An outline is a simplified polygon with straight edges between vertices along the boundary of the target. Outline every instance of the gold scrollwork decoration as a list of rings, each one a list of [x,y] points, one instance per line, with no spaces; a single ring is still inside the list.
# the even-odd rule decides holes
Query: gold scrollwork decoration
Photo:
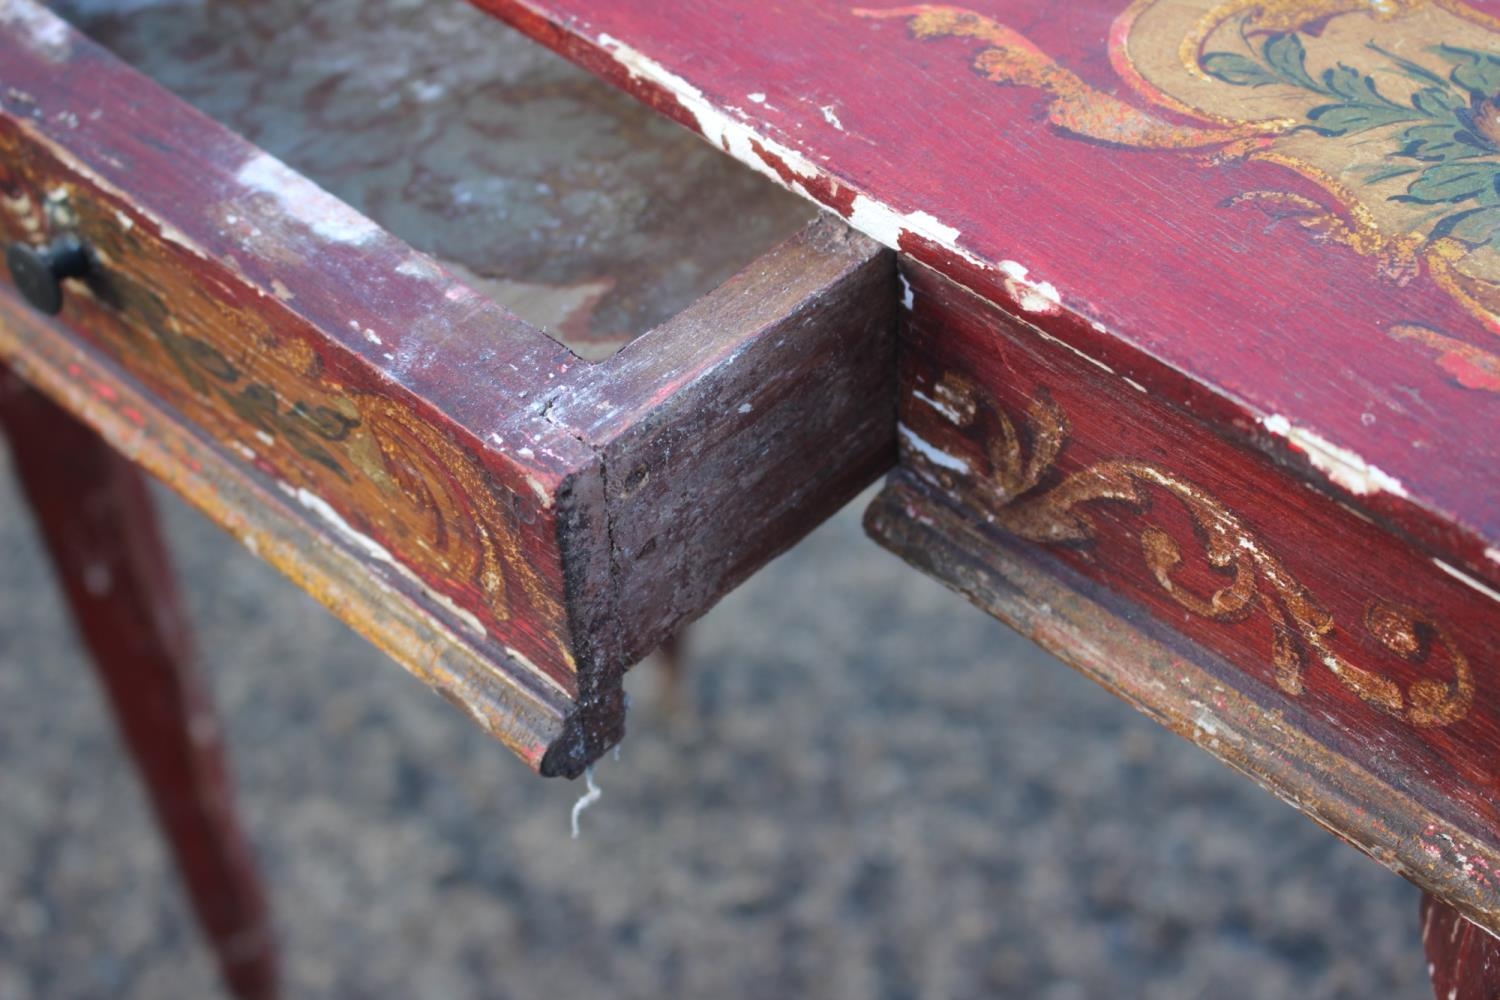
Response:
[[[990,414],[994,433],[986,434],[988,470],[965,482],[985,496],[997,524],[1021,538],[1044,544],[1091,544],[1097,537],[1090,505],[1108,502],[1124,504],[1143,515],[1151,514],[1153,495],[1164,492],[1180,503],[1190,517],[1205,561],[1228,580],[1207,595],[1182,584],[1176,572],[1183,558],[1180,542],[1159,525],[1150,523],[1138,533],[1142,559],[1161,591],[1194,616],[1224,623],[1248,619],[1259,610],[1270,623],[1276,684],[1289,695],[1302,695],[1307,669],[1319,664],[1365,703],[1416,726],[1445,726],[1465,718],[1472,705],[1474,690],[1470,664],[1445,627],[1415,607],[1379,598],[1367,604],[1361,625],[1385,650],[1412,664],[1426,662],[1438,646],[1445,652],[1452,679],[1423,678],[1405,687],[1352,661],[1332,646],[1339,630],[1332,615],[1243,521],[1200,486],[1158,466],[1135,460],[1104,460],[1064,474],[1055,469],[1070,432],[1065,415],[1044,390],[1035,394],[1019,427],[1001,408],[982,402],[972,384],[960,376],[947,375],[932,390],[952,412]],[[930,477],[949,475],[918,452],[911,457]]]

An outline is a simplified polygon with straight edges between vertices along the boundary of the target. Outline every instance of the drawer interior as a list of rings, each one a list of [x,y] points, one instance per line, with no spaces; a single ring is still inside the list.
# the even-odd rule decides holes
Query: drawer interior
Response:
[[[58,0],[53,9],[137,69],[299,171],[588,360],[599,360],[678,312],[805,224],[817,211],[676,126],[460,0]]]

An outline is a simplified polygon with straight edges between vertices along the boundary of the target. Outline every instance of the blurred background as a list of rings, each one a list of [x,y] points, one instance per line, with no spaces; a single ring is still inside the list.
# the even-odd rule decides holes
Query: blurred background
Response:
[[[177,500],[159,496],[233,754],[242,814],[257,847],[279,921],[288,997],[552,998],[1368,997],[1427,998],[1415,890],[1188,744],[1169,734],[862,537],[858,519],[867,496],[731,596],[689,635],[687,678],[671,711],[652,663],[633,671],[630,737],[596,772],[604,797],[582,816],[582,838],[569,840],[569,813],[583,783],[540,780],[464,718]],[[0,999],[216,997],[214,973],[61,607],[17,493],[6,476],[0,494]]]

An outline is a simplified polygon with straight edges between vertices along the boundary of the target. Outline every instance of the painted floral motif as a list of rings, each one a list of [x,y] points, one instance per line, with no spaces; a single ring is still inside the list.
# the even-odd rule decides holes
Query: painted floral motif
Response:
[[[1386,161],[1373,164],[1363,179],[1368,185],[1403,177],[1404,192],[1386,196],[1392,200],[1443,207],[1431,230],[1430,238],[1452,237],[1474,247],[1500,240],[1500,56],[1446,44],[1434,46],[1428,51],[1451,67],[1446,77],[1369,41],[1366,47],[1418,87],[1401,100],[1386,95],[1369,72],[1341,61],[1315,75],[1308,70],[1306,46],[1297,32],[1268,34],[1254,49],[1254,57],[1228,51],[1208,52],[1199,63],[1207,74],[1230,85],[1256,87],[1279,84],[1299,88],[1322,99],[1305,111],[1305,127],[1324,137],[1355,136],[1393,125],[1405,126],[1393,135]]]
[[[1226,207],[1252,207],[1372,259],[1380,277],[1403,285],[1424,275],[1500,336],[1500,21],[1459,0],[1132,0],[1109,33],[1109,59],[1125,87],[1118,92],[1096,89],[1008,24],[963,8],[940,4],[854,11],[860,17],[905,19],[914,39],[961,38],[981,45],[970,65],[996,85],[1037,89],[1045,95],[1045,120],[1060,133],[1124,148],[1178,151],[1211,167],[1236,158],[1279,164],[1321,186],[1327,197],[1318,200],[1290,190],[1245,190]],[[1397,323],[1389,335],[1434,353],[1441,368],[1464,388],[1500,392],[1500,353],[1416,323]]]

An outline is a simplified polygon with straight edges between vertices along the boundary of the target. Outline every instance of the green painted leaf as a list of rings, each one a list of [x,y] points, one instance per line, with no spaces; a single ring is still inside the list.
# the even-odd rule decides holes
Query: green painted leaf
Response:
[[[1298,35],[1294,33],[1270,35],[1261,50],[1268,65],[1283,79],[1309,90],[1322,92],[1323,88],[1310,77],[1305,67],[1306,54],[1305,49]]]
[[[1352,103],[1382,105],[1395,105],[1379,93],[1372,78],[1353,67],[1341,63],[1324,71],[1323,80],[1326,89]]]
[[[1460,128],[1454,122],[1434,125],[1418,125],[1407,128],[1401,134],[1400,139],[1403,144],[1397,155],[1423,161],[1437,162],[1466,157],[1471,157],[1488,151],[1476,144],[1478,137]]]
[[[1469,105],[1469,101],[1448,87],[1430,87],[1417,91],[1412,98],[1413,106],[1427,116],[1439,120],[1447,119],[1454,120],[1454,112]]]
[[[1418,172],[1419,168],[1406,166],[1390,166],[1374,170],[1363,179],[1365,184],[1375,184],[1398,177],[1409,175]]]
[[[1454,65],[1451,75],[1453,82],[1481,99],[1493,97],[1500,93],[1500,58],[1487,53],[1455,46],[1439,45],[1433,51]]]
[[[1500,205],[1477,208],[1447,216],[1433,231],[1432,238],[1452,237],[1474,246],[1500,242]]]
[[[1416,202],[1426,204],[1455,203],[1479,197],[1482,193],[1495,191],[1500,178],[1500,164],[1471,161],[1457,161],[1437,165],[1427,169],[1409,185],[1405,196],[1397,196],[1396,200]]]
[[[1316,131],[1324,136],[1342,136],[1402,122],[1415,120],[1417,116],[1413,110],[1395,106],[1352,104],[1329,104],[1316,107],[1308,112],[1307,116]]]
[[[1201,62],[1202,69],[1210,75],[1226,83],[1238,86],[1258,86],[1277,83],[1279,78],[1255,61],[1240,54],[1228,52],[1213,52],[1205,55]]]
[[[1404,75],[1416,81],[1446,88],[1449,82],[1429,69],[1399,55],[1389,51],[1371,41],[1366,43],[1366,47],[1380,54],[1395,64]]]

